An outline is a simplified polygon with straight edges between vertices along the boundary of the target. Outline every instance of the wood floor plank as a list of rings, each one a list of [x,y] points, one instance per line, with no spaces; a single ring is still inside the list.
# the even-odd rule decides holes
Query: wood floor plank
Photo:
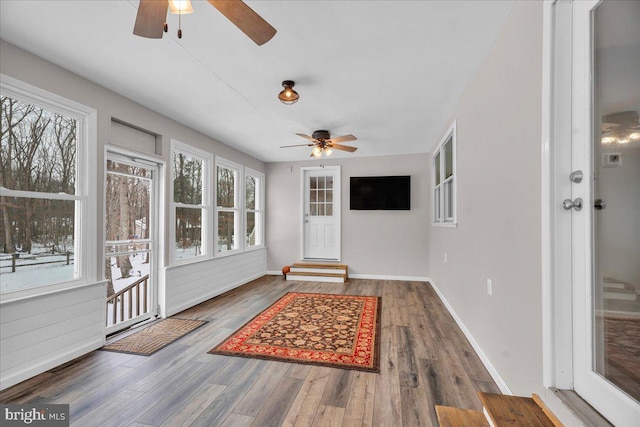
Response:
[[[189,400],[186,404],[176,411],[161,424],[161,427],[177,427],[190,426],[195,419],[225,390],[227,386],[212,384],[206,384],[196,392]]]
[[[231,413],[225,420],[221,425],[221,427],[250,427],[254,421],[254,417],[253,417]]]
[[[341,426],[344,415],[345,409],[341,407],[335,407],[331,406],[321,405],[318,409],[318,414],[312,426],[315,427],[330,427]]]
[[[375,385],[378,374],[363,372],[356,372],[352,380],[351,391],[347,405],[345,409],[345,414],[342,427],[369,426],[373,426],[373,413],[375,394]]]
[[[352,378],[354,371],[341,369],[332,369],[327,385],[325,389],[321,404],[328,406],[332,406],[345,408],[347,404]]]
[[[221,425],[237,404],[245,395],[248,389],[250,389],[254,382],[263,372],[269,362],[261,360],[255,360],[245,359],[250,362],[245,364],[242,370],[236,372],[236,377],[220,395],[198,416],[191,425],[193,426],[212,427]]]
[[[233,413],[247,416],[256,417],[265,403],[275,391],[278,395],[281,391],[279,388],[282,380],[289,368],[288,364],[279,362],[271,362],[268,369],[257,379],[247,394],[233,409]]]
[[[277,427],[281,426],[284,419],[303,383],[303,380],[286,377],[281,380],[276,389],[273,391],[256,416],[252,425],[256,427]]]
[[[321,401],[332,369],[318,366],[313,366],[304,382],[283,422],[283,426],[300,426],[305,427],[312,424],[318,407]]]
[[[309,427],[315,425],[346,426],[435,425],[435,404],[481,409],[476,391],[497,392],[498,388],[431,286],[423,282],[351,279],[345,284],[285,281],[282,276],[266,276],[177,314],[180,318],[210,321],[207,325],[149,357],[99,351],[91,353],[1,392],[0,399],[3,403],[39,402],[52,403],[70,403],[71,421],[75,425],[103,425],[147,427],[274,425]],[[374,373],[207,354],[209,350],[287,292],[306,292],[382,296],[380,372]]]
[[[86,413],[83,417],[74,419],[70,426],[91,427],[105,425],[109,423],[108,419],[115,413],[127,406],[132,404],[143,395],[143,392],[124,390],[123,391],[108,401],[93,410]]]

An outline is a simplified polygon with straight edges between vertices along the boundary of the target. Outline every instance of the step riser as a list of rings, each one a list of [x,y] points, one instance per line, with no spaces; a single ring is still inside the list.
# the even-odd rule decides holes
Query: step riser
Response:
[[[604,292],[603,296],[604,296],[605,299],[616,300],[635,301],[638,295],[634,294],[619,293],[609,292]]]
[[[289,281],[308,281],[321,282],[340,283],[344,283],[345,281],[344,277],[340,277],[318,276],[314,276],[292,275],[288,274],[286,278],[288,282]]]
[[[345,274],[345,270],[343,269],[330,269],[310,268],[306,268],[292,267],[290,271],[290,272],[297,273],[308,273],[331,274]]]

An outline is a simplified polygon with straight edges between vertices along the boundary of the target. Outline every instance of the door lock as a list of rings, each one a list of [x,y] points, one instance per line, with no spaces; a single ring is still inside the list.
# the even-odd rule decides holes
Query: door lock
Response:
[[[574,209],[577,211],[581,210],[583,206],[583,202],[581,198],[576,198],[575,200],[567,199],[564,200],[562,205],[565,210],[569,210]]]
[[[596,199],[594,202],[594,209],[599,210],[603,210],[606,206],[606,204],[604,200],[602,199]]]

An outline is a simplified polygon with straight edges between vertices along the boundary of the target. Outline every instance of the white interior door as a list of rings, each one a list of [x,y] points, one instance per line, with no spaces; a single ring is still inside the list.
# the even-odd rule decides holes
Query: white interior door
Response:
[[[314,168],[302,168],[303,212],[302,230],[303,240],[302,244],[303,252],[302,258],[308,260],[340,260],[340,167],[336,166]]]
[[[588,1],[573,1],[573,57],[571,166],[573,171],[581,171],[585,179],[571,179],[571,199],[566,200],[564,208],[571,211],[571,248],[573,304],[573,374],[575,391],[617,426],[635,426],[640,422],[640,291],[640,128],[640,28],[637,24],[640,13],[640,2]],[[634,24],[627,28],[627,21]]]

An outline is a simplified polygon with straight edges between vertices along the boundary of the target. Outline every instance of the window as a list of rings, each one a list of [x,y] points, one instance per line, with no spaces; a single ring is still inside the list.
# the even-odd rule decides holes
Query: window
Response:
[[[231,162],[221,159],[216,159],[216,185],[217,227],[217,249],[218,253],[234,251],[240,249],[240,240],[238,239],[240,228],[239,203],[240,199],[239,194],[241,182],[239,179],[241,175],[241,166]]]
[[[456,130],[456,123],[454,122],[447,132],[445,136],[434,152],[432,169],[433,171],[433,221],[435,225],[445,225],[456,226]]]
[[[173,165],[172,188],[174,224],[173,259],[179,261],[208,255],[208,247],[206,234],[210,208],[207,187],[209,171],[211,160],[211,155],[207,153],[177,142],[172,141]]]
[[[34,288],[95,280],[95,248],[87,244],[88,229],[95,226],[95,195],[88,197],[95,184],[95,179],[87,172],[95,170],[95,152],[89,150],[97,144],[90,140],[90,133],[95,140],[95,111],[60,97],[32,87],[3,75],[3,80],[0,95],[1,106],[0,157],[0,293],[18,292]],[[28,296],[34,292],[21,293]]]
[[[246,233],[245,242],[245,248],[263,246],[264,202],[264,174],[246,168],[245,171],[245,229]]]

